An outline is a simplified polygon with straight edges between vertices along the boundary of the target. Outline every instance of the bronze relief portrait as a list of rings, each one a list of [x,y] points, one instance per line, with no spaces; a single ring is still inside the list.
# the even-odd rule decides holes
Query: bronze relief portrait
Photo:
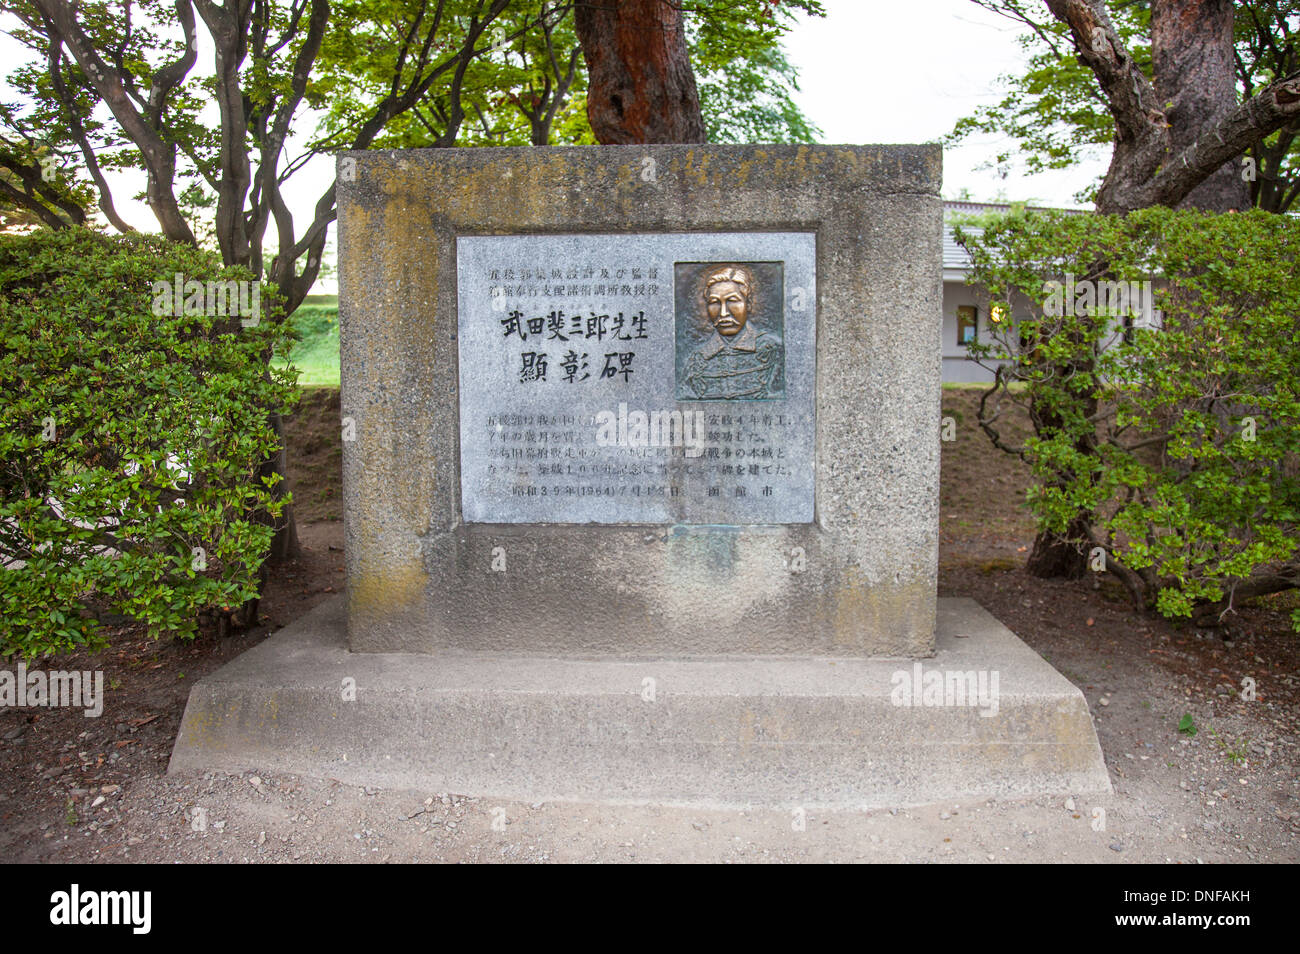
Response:
[[[676,350],[676,398],[683,401],[744,400],[771,400],[784,398],[783,290],[783,267],[781,262],[699,262],[675,264]]]

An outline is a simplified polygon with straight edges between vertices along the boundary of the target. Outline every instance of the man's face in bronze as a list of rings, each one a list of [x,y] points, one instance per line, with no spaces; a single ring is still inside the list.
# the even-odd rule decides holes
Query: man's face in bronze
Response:
[[[706,301],[708,317],[717,333],[725,337],[731,337],[739,333],[744,327],[748,319],[748,301],[743,287],[731,281],[721,281],[710,285],[707,290]]]

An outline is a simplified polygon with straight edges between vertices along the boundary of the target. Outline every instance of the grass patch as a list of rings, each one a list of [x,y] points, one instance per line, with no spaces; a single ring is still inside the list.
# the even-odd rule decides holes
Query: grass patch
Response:
[[[338,387],[340,382],[340,362],[337,302],[304,303],[292,315],[296,341],[286,356],[276,356],[271,363],[278,367],[292,365],[300,370],[299,386]],[[327,299],[333,296],[312,296]]]

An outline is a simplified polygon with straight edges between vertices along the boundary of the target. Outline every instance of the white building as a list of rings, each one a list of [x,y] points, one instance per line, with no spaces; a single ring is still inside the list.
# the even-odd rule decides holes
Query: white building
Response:
[[[958,217],[1011,211],[1012,205],[956,201],[944,201],[943,258],[942,377],[943,383],[966,383],[992,381],[993,373],[979,365],[969,356],[968,343],[972,340],[988,343],[991,330],[988,295],[983,286],[965,284],[973,266],[969,254],[955,241],[953,220]],[[1018,313],[1012,316],[1013,321],[1023,316]]]
[[[943,260],[942,375],[944,383],[975,383],[992,381],[994,372],[976,363],[970,355],[968,346],[971,341],[990,343],[993,323],[1010,320],[1014,327],[1022,318],[1030,317],[1031,302],[1016,307],[1010,316],[990,313],[990,298],[983,286],[966,284],[972,269],[970,257],[953,238],[954,220],[964,216],[1011,212],[1012,205],[954,201],[944,202]],[[1145,294],[1131,300],[1141,312],[1123,323],[1128,326],[1153,327],[1158,324],[1158,315],[1154,312],[1150,294],[1150,284],[1146,283]],[[1122,332],[1112,337],[1110,341],[1118,340]],[[967,226],[969,231],[978,231],[977,227]]]

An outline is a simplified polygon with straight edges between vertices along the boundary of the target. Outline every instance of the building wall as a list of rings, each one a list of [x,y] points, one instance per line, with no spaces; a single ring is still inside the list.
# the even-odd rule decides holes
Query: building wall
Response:
[[[943,287],[942,345],[943,383],[976,383],[993,381],[993,373],[969,358],[967,346],[957,344],[957,307],[970,304],[977,309],[977,340],[986,343],[990,341],[988,305],[988,296],[982,286],[966,284],[960,276],[945,272]],[[1140,314],[1135,316],[1134,325],[1138,327],[1160,327],[1160,317],[1153,311],[1150,297],[1143,293],[1140,304]],[[1013,309],[1013,323],[1031,315],[1028,301],[1025,306]],[[1118,331],[1102,343],[1103,349],[1119,342],[1121,336]],[[1152,283],[1154,291],[1159,291],[1165,283],[1158,280]]]
[[[967,383],[992,381],[994,374],[969,358],[967,347],[958,343],[957,332],[957,307],[964,305],[975,306],[977,313],[977,339],[982,342],[989,341],[989,322],[987,296],[979,286],[966,285],[962,280],[949,280],[946,275],[943,287],[942,350],[944,383]]]

